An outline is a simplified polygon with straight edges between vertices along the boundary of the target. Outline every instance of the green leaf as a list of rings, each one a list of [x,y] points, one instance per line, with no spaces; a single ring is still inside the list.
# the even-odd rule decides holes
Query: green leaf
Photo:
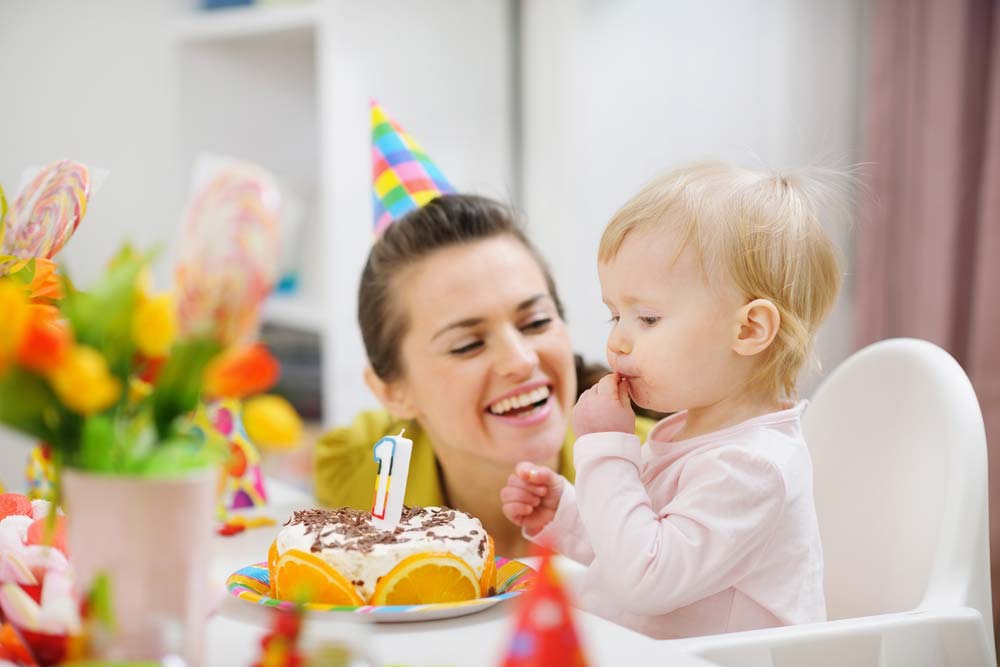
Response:
[[[91,471],[104,472],[116,472],[116,436],[113,419],[109,416],[104,414],[89,416],[84,423],[80,449],[73,463],[73,467]]]
[[[126,378],[131,370],[135,348],[132,338],[132,317],[135,307],[135,288],[137,276],[148,260],[133,254],[124,259],[117,260],[92,289],[84,293],[67,288],[61,304],[62,311],[70,322],[78,342],[94,347],[102,353],[107,360],[112,373],[121,378]]]
[[[10,262],[12,265],[5,269],[7,278],[27,287],[34,280],[35,269],[35,259],[31,258],[17,271],[10,270],[23,260],[15,256],[9,256],[5,255],[0,257],[0,263]]]
[[[201,442],[185,438],[175,438],[156,447],[137,472],[145,475],[157,477],[179,475],[203,468],[221,462],[221,454],[212,448],[203,446]]]
[[[72,452],[78,447],[82,418],[64,408],[46,381],[39,376],[15,367],[0,375],[0,422],[20,432],[48,443],[61,451]]]
[[[170,436],[174,421],[181,415],[192,411],[196,406],[200,395],[204,370],[209,361],[221,350],[221,345],[216,341],[208,339],[197,339],[176,344],[155,385],[152,397],[155,426],[161,440],[167,440]]]
[[[106,571],[101,571],[95,576],[90,590],[87,594],[87,607],[92,618],[106,631],[113,632],[116,627],[116,621],[112,593],[112,584],[109,576]]]

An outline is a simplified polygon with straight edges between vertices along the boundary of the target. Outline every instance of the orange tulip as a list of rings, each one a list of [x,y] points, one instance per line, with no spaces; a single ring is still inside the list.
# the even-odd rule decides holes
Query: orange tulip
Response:
[[[204,380],[204,391],[207,396],[214,398],[241,398],[267,390],[275,383],[280,372],[280,367],[277,361],[263,344],[254,344],[241,348],[227,351],[215,358],[206,368]]]
[[[50,319],[46,316],[32,318],[28,325],[18,350],[18,363],[22,366],[43,375],[48,375],[64,362],[72,340],[70,332],[64,321]]]
[[[46,299],[59,300],[62,296],[61,285],[56,273],[56,265],[52,260],[40,257],[35,259],[35,272],[31,283],[29,287],[29,292],[31,300]]]

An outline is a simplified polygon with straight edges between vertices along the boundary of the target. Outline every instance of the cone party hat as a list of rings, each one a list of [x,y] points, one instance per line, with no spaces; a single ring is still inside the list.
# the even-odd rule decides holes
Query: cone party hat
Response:
[[[371,106],[374,222],[377,237],[395,220],[441,195],[455,192],[454,188],[418,143],[373,100]]]

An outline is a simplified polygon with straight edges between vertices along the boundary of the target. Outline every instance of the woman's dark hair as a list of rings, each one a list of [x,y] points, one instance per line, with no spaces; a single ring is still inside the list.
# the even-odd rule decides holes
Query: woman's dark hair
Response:
[[[405,310],[399,306],[394,297],[395,286],[393,279],[405,268],[444,248],[506,236],[514,238],[528,251],[542,271],[549,293],[561,318],[565,319],[564,310],[549,268],[540,254],[527,237],[511,209],[495,200],[473,195],[457,194],[438,197],[421,208],[411,211],[389,226],[372,247],[362,272],[358,298],[358,319],[368,360],[375,374],[385,381],[397,379],[401,373],[400,344],[409,328]],[[601,364],[586,364],[580,355],[574,355],[578,396],[609,371]]]
[[[358,321],[369,362],[376,375],[387,381],[398,378],[401,372],[399,344],[409,329],[405,311],[395,302],[393,278],[405,268],[442,249],[508,235],[520,242],[536,261],[544,276],[549,293],[560,316],[565,316],[549,269],[541,256],[528,239],[511,209],[496,201],[481,196],[458,194],[438,197],[419,209],[415,209],[391,224],[372,247],[362,273],[358,298]]]

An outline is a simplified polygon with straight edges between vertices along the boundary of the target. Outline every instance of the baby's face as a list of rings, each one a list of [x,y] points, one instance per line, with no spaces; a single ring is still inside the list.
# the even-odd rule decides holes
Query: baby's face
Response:
[[[696,252],[689,243],[678,255],[681,240],[678,232],[667,227],[629,233],[615,257],[598,265],[603,298],[612,315],[612,328],[606,345],[608,361],[613,370],[627,378],[631,397],[640,406],[663,412],[702,408],[715,404],[733,393],[747,375],[746,358],[734,353],[733,346],[740,329],[738,314],[747,301],[729,281],[715,280],[710,284]]]

